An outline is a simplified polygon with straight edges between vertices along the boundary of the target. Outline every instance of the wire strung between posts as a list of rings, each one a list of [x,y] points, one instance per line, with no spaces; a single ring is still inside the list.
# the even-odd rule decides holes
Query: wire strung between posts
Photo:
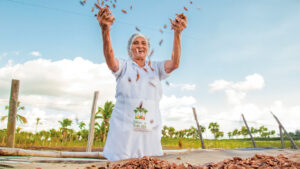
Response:
[[[65,13],[81,16],[92,18],[94,18],[93,15],[89,15],[73,11],[63,9],[59,8],[50,7],[38,4],[32,3],[24,2],[13,0],[6,0],[6,1],[21,5],[29,6],[33,7],[42,8],[46,9],[60,12]],[[136,25],[132,23],[129,23],[124,21],[118,20],[118,23],[125,25],[133,26],[135,27]],[[142,29],[145,29],[157,32],[157,28],[155,28],[147,26],[141,26]],[[190,39],[197,40],[201,40],[194,37],[197,37],[195,36],[191,36],[185,35],[185,37]],[[164,33],[171,34],[173,33],[167,32]]]

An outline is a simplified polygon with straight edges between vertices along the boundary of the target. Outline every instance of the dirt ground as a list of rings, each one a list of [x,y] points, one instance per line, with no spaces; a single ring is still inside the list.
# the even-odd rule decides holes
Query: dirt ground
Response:
[[[185,150],[180,152],[176,152],[168,151],[165,155],[158,158],[179,164],[188,162],[194,165],[199,165],[211,162],[217,162],[226,159],[238,156],[238,157],[245,158],[250,157],[256,154],[262,154],[275,156],[280,154],[284,155],[293,161],[300,162],[300,150],[294,150],[284,149],[286,150],[278,149],[238,149],[234,150],[222,149],[210,149],[208,150]],[[30,169],[83,169],[87,167],[93,168],[97,168],[102,166],[106,166],[108,161],[104,160],[94,159],[85,159],[63,158],[52,158],[30,157],[20,157],[4,156],[0,156],[0,169],[5,168]],[[129,160],[124,160],[122,161],[110,162],[110,164],[117,163],[123,163]]]

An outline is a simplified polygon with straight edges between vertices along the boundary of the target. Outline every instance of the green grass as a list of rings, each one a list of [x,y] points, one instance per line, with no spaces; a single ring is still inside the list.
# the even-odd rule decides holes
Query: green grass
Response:
[[[73,141],[69,142],[53,141],[29,140],[25,140],[17,137],[16,142],[16,146],[25,148],[33,146],[40,147],[70,147],[68,148],[75,147],[86,147],[88,141]],[[226,139],[218,140],[208,139],[204,139],[205,148],[210,149],[214,148],[223,149],[246,148],[253,147],[252,143],[250,139]],[[164,149],[182,149],[201,148],[201,143],[199,139],[177,138],[162,138],[161,142]],[[280,148],[281,144],[280,140],[275,138],[269,139],[265,139],[257,138],[256,143],[257,147],[275,147]],[[95,141],[93,147],[96,148],[104,148],[104,143],[99,141]],[[291,145],[289,140],[285,140],[285,148],[290,148]],[[300,147],[300,140],[296,140],[296,144]],[[179,147],[179,139],[182,143],[182,147]],[[1,142],[0,146],[5,146],[5,142]]]
[[[253,147],[252,142],[251,140],[247,139],[234,139],[214,140],[206,140],[205,138],[204,143],[206,148],[209,149],[216,148],[227,149],[242,148],[246,148]],[[179,140],[181,140],[182,144],[182,149],[197,148],[201,148],[201,143],[199,139],[188,139],[166,138],[162,138],[162,144],[164,149],[181,149],[178,145]],[[255,141],[258,148],[259,147],[276,147],[280,148],[281,144],[280,140],[269,140],[265,139],[267,140],[259,140]],[[290,142],[287,139],[285,142],[285,146],[286,148],[290,148],[291,146]],[[300,140],[296,140],[296,144],[300,147]]]

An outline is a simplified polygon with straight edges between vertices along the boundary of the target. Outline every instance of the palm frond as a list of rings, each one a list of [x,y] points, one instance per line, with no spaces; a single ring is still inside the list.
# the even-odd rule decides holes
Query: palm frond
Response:
[[[8,116],[6,115],[7,116],[2,116],[0,120],[1,120],[2,123]]]
[[[19,115],[17,115],[17,119],[20,123],[25,124],[27,123],[27,121],[26,117]]]

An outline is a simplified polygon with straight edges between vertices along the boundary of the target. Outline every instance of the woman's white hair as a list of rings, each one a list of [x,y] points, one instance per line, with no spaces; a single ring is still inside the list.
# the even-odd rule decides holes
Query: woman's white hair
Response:
[[[134,41],[137,37],[143,37],[146,41],[148,48],[147,52],[147,56],[148,56],[150,48],[150,40],[144,35],[140,33],[134,33],[129,39],[127,49],[128,50],[128,54],[130,57],[131,59],[132,57],[131,52],[131,48]]]

